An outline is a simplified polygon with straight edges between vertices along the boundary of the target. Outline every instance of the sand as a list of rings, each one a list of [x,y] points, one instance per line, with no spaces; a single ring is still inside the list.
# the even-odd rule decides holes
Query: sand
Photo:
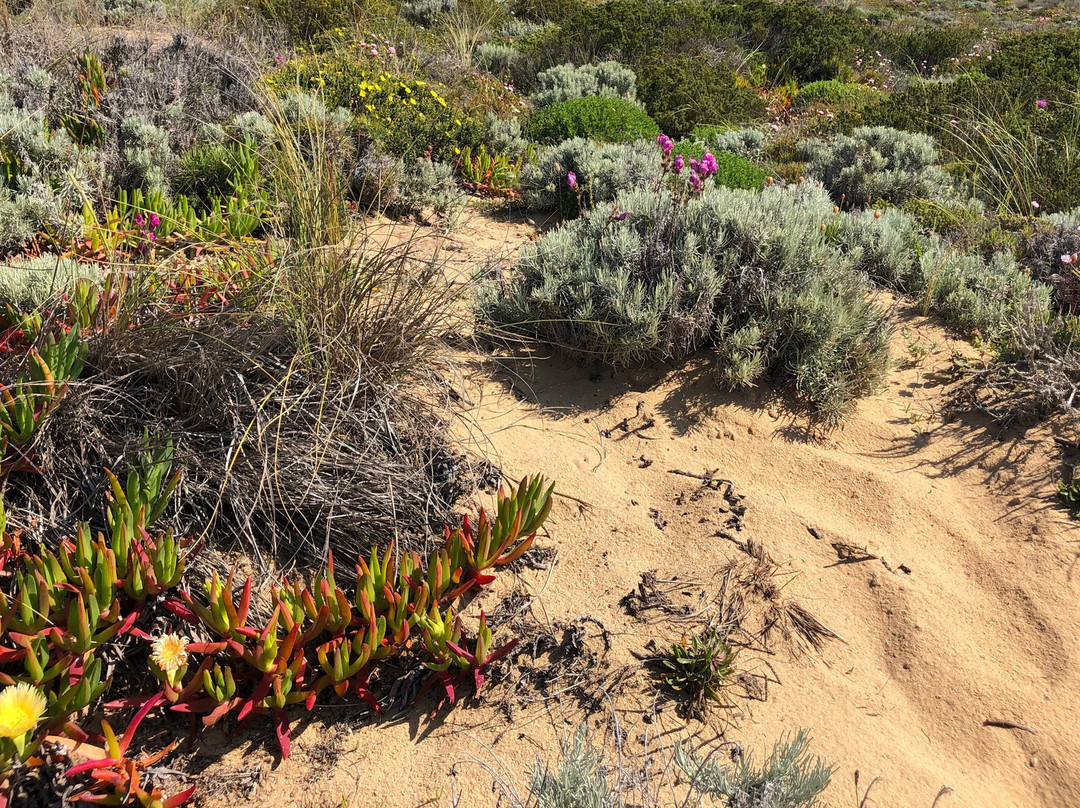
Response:
[[[760,756],[780,735],[807,727],[816,753],[838,767],[824,798],[833,806],[855,805],[876,777],[867,806],[930,806],[944,786],[938,807],[1080,806],[1080,597],[1077,532],[1053,498],[1058,461],[1051,435],[1068,424],[1045,424],[1022,435],[969,412],[947,417],[953,354],[978,354],[907,303],[896,303],[895,366],[882,392],[861,402],[843,427],[821,440],[767,388],[728,395],[717,388],[706,357],[675,367],[614,372],[538,352],[527,358],[462,353],[456,358],[466,417],[460,427],[463,440],[496,460],[510,479],[541,472],[557,482],[559,496],[539,545],[557,550],[554,567],[507,576],[468,611],[491,610],[509,592],[529,594],[538,621],[554,623],[589,615],[608,630],[611,648],[594,672],[608,694],[591,714],[569,693],[515,708],[511,722],[495,705],[509,690],[496,685],[479,705],[459,705],[432,718],[421,712],[369,720],[351,706],[322,706],[296,730],[291,759],[278,761],[269,729],[231,738],[215,728],[193,762],[206,770],[196,806],[495,806],[490,765],[523,794],[526,769],[539,752],[552,758],[557,743],[586,715],[599,741],[610,743],[616,725],[632,758],[646,740],[661,770],[674,740],[725,738]],[[711,710],[704,722],[681,717],[633,652],[679,640],[690,624],[672,619],[636,618],[619,605],[645,572],[683,581],[691,597],[719,591],[718,572],[750,537],[786,570],[783,596],[802,605],[839,636],[815,652],[776,645],[772,653],[743,652],[738,667],[771,678],[765,701],[732,691],[727,708]],[[475,217],[450,237],[462,270],[486,258],[504,262],[533,228]],[[715,473],[731,481],[747,508],[742,531],[733,530],[721,491],[692,498],[700,481],[671,472]],[[835,543],[864,549],[875,558],[839,564]],[[989,719],[1024,725],[1034,732],[983,725]],[[929,350],[916,362],[907,349],[912,341]],[[657,778],[664,805],[676,799]],[[232,748],[219,762],[215,749]],[[594,624],[592,648],[601,647]]]

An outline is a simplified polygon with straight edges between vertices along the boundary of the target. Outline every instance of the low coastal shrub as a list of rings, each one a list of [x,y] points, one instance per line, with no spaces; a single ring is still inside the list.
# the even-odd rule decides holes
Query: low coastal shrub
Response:
[[[594,96],[572,99],[554,104],[537,112],[529,122],[526,131],[531,140],[545,143],[556,142],[572,138],[584,138],[607,143],[623,143],[641,139],[650,139],[656,137],[660,130],[655,121],[633,103],[619,98]]]

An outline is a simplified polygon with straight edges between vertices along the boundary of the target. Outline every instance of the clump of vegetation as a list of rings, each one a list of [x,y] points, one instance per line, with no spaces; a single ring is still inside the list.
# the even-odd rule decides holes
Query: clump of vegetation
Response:
[[[627,144],[600,144],[581,138],[574,138],[538,150],[535,160],[526,165],[521,172],[520,185],[525,202],[529,207],[540,210],[558,210],[567,215],[577,215],[580,206],[591,207],[601,203],[613,201],[620,192],[650,184],[660,175],[660,157],[653,145],[643,140]]]
[[[611,60],[592,65],[577,66],[570,64],[559,65],[539,73],[536,78],[537,86],[530,99],[537,109],[572,99],[590,96],[598,96],[622,99],[636,104],[636,77],[633,71],[616,61]]]
[[[685,696],[691,706],[691,712],[699,715],[703,713],[707,700],[722,704],[721,690],[733,673],[735,653],[715,630],[706,630],[700,634],[692,633],[688,641],[685,636],[681,642],[673,644],[661,661],[665,669],[661,676],[664,684],[672,690]]]
[[[674,760],[690,780],[691,787],[695,792],[726,800],[728,806],[743,808],[807,808],[816,804],[817,799],[829,784],[834,768],[819,758],[811,758],[809,752],[809,735],[801,729],[791,741],[778,741],[772,752],[760,769],[756,767],[750,754],[742,754],[734,766],[726,767],[711,758],[701,760],[681,744],[676,744]]]
[[[807,185],[762,191],[729,190],[707,181],[685,186],[679,178],[673,188],[627,190],[556,230],[522,252],[511,284],[503,289],[487,288],[482,303],[485,315],[500,326],[538,336],[563,349],[618,365],[684,356],[704,345],[722,345],[729,335],[752,323],[761,329],[753,365],[764,373],[774,371],[793,381],[796,389],[827,421],[835,422],[855,398],[875,388],[888,365],[888,327],[886,315],[867,297],[865,284],[853,273],[834,237],[832,204],[824,193]],[[670,173],[675,167],[670,157],[665,162]]]
[[[850,207],[865,207],[878,200],[899,204],[913,197],[934,197],[947,194],[950,184],[948,176],[938,164],[938,157],[932,137],[881,127],[859,127],[849,136],[840,135],[830,142],[812,140],[801,143],[798,150],[799,159],[804,160],[811,175],[823,181],[839,205]]]
[[[718,762],[720,748],[715,748],[702,760],[680,743],[676,744],[673,761],[685,775],[685,782],[695,800],[710,796],[731,808],[813,808],[830,782],[834,769],[819,758],[809,757],[809,735],[801,729],[792,740],[780,740],[759,769],[751,755],[742,753],[738,746],[733,766],[724,766]],[[553,764],[537,759],[529,771],[529,800],[522,799],[508,782],[497,780],[495,786],[514,808],[530,805],[547,808],[615,808],[637,803],[635,796],[640,783],[649,779],[646,773],[661,769],[655,753],[649,754],[640,771],[632,768],[620,751],[618,760],[611,760],[594,744],[586,723],[581,723],[571,736],[560,743],[560,756]]]
[[[700,57],[682,54],[662,61],[645,63],[639,70],[639,92],[647,110],[665,132],[680,136],[689,133],[698,125],[721,124],[728,123],[737,124],[760,117],[764,113],[765,104],[751,86],[741,80],[731,68]]]
[[[530,119],[526,132],[531,139],[543,143],[558,142],[575,138],[584,138],[606,143],[624,143],[636,140],[656,138],[660,131],[655,121],[633,103],[619,98],[593,96],[572,99],[551,105],[539,111]]]

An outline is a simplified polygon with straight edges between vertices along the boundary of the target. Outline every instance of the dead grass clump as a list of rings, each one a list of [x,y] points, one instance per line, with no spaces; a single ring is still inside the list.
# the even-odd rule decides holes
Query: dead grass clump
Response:
[[[288,243],[277,261],[264,263],[245,294],[219,312],[180,316],[136,291],[120,328],[108,328],[92,339],[86,369],[64,404],[53,413],[34,450],[42,474],[9,482],[9,500],[43,533],[65,531],[77,519],[100,520],[96,507],[107,489],[103,466],[124,474],[146,435],[172,438],[183,478],[172,520],[179,529],[206,537],[219,550],[242,549],[263,567],[315,563],[332,550],[347,559],[391,540],[418,550],[431,529],[451,520],[453,503],[476,488],[472,466],[452,445],[449,435],[453,401],[442,375],[441,337],[452,326],[452,296],[438,260],[419,256],[416,242],[380,242],[358,236],[352,245],[302,250]]]
[[[837,635],[823,624],[800,604],[784,595],[785,575],[790,581],[790,574],[784,573],[759,542],[749,539],[744,543],[737,544],[746,556],[727,563],[716,575],[723,581],[717,599],[722,623],[737,625],[741,634],[764,651],[772,651],[778,642],[797,652],[801,650],[820,650],[828,639],[838,639]]]

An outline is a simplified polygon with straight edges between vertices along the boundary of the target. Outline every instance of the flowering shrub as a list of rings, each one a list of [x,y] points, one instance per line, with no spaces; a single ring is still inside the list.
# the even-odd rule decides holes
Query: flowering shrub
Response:
[[[451,156],[458,144],[471,139],[466,130],[467,116],[446,99],[444,86],[366,66],[362,61],[346,56],[301,56],[286,63],[266,80],[272,87],[282,93],[297,87],[316,92],[328,107],[342,107],[351,111],[359,124],[389,154],[408,159],[415,159],[430,150],[437,156]]]
[[[636,77],[633,71],[616,61],[606,61],[595,65],[589,64],[578,66],[571,64],[558,65],[541,72],[536,76],[537,90],[529,97],[533,104],[539,108],[575,98],[590,96],[601,96],[622,99],[636,104]]]
[[[574,138],[553,146],[539,148],[535,160],[522,166],[519,183],[526,205],[537,210],[558,210],[565,215],[577,215],[579,203],[589,206],[613,201],[620,192],[650,185],[660,174],[660,157],[646,140],[627,144],[597,144],[582,138]],[[568,177],[572,172],[580,193],[568,185]]]
[[[522,251],[512,280],[505,286],[487,286],[480,302],[486,316],[502,326],[537,336],[572,352],[622,366],[643,360],[681,357],[703,346],[719,349],[724,378],[750,383],[769,371],[784,376],[827,421],[835,422],[854,398],[873,389],[887,366],[888,323],[883,312],[866,297],[866,286],[837,242],[834,207],[825,192],[808,184],[755,191],[726,189],[708,181],[715,170],[715,157],[681,161],[667,137],[659,140],[669,181],[618,193],[613,202],[599,204]],[[751,324],[759,330],[754,335],[744,330]],[[736,359],[741,368],[727,372]]]
[[[573,138],[585,138],[610,143],[624,143],[639,139],[652,139],[660,132],[657,124],[643,111],[632,103],[622,99],[594,96],[573,99],[555,104],[538,111],[529,122],[526,132],[532,140],[543,142],[557,142]]]

